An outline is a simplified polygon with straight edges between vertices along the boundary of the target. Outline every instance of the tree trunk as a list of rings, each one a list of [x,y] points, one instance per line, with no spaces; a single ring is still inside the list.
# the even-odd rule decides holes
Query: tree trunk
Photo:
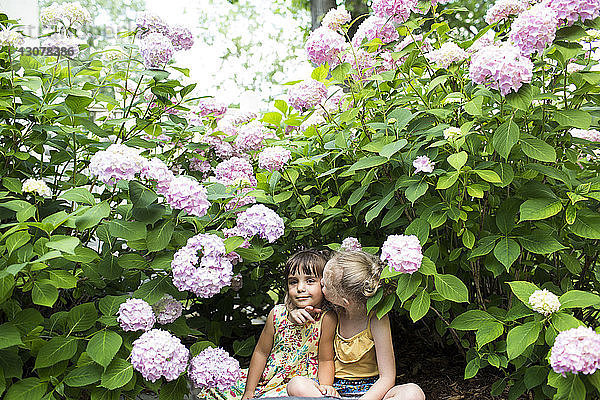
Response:
[[[312,31],[319,27],[321,18],[331,9],[336,7],[336,0],[311,0],[311,9],[312,27]]]

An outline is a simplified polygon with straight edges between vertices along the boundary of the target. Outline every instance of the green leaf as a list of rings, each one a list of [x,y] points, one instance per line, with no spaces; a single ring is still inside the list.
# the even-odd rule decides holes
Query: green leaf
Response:
[[[455,184],[458,179],[459,175],[459,173],[455,171],[455,172],[448,173],[445,175],[441,175],[438,179],[436,187],[436,189],[441,189],[441,190],[450,188],[451,186]]]
[[[455,169],[458,171],[465,165],[468,159],[468,155],[465,151],[461,151],[461,152],[449,155],[447,158],[448,163]]]
[[[92,360],[104,367],[107,367],[116,355],[122,344],[122,339],[120,335],[114,332],[106,330],[98,332],[92,337],[88,343],[86,351]]]
[[[600,296],[592,293],[578,290],[570,290],[565,293],[558,298],[561,304],[561,309],[574,308],[583,308],[593,306],[600,305]]]
[[[519,128],[517,124],[513,122],[511,117],[511,119],[498,127],[494,134],[492,139],[492,143],[494,148],[503,158],[507,159],[509,155],[511,150],[518,141],[520,134]]]
[[[78,367],[69,372],[65,378],[64,382],[69,386],[74,387],[80,387],[89,385],[94,383],[101,379],[101,377],[103,370],[101,366],[91,363],[86,365]]]
[[[429,276],[433,276],[437,274],[435,263],[429,258],[427,256],[423,256],[422,260],[421,265],[418,272],[422,274],[423,275]]]
[[[548,375],[548,369],[542,366],[528,366],[525,370],[524,382],[528,390],[529,390],[542,384],[546,379]]]
[[[47,382],[41,382],[39,378],[30,377],[19,381],[10,386],[7,391],[4,400],[39,400],[43,398],[47,390]]]
[[[178,290],[171,284],[172,280],[169,275],[165,275],[154,278],[147,282],[141,285],[134,293],[134,297],[144,300],[150,304],[153,304],[164,296],[164,294],[175,294]]]
[[[477,174],[479,177],[488,182],[496,184],[501,184],[502,182],[501,178],[499,177],[497,173],[491,170],[473,170],[473,172]]]
[[[69,359],[74,356],[77,350],[77,338],[71,337],[67,338],[63,337],[54,337],[43,345],[38,352],[35,363],[35,368],[38,369],[52,366],[61,361]]]
[[[465,368],[464,379],[468,379],[472,378],[476,375],[480,368],[480,359],[478,358],[474,358],[468,362]]]
[[[95,205],[96,204],[94,196],[90,192],[89,190],[83,187],[77,187],[67,190],[57,198],[78,203],[83,204]]]
[[[516,261],[520,254],[520,247],[518,243],[512,239],[506,237],[502,237],[498,242],[495,247],[493,253],[497,260],[504,265],[507,270],[512,264]]]
[[[86,111],[86,107],[90,105],[93,99],[89,97],[69,94],[66,97],[64,101],[67,106],[76,114],[82,113],[82,112]]]
[[[388,157],[378,156],[371,156],[362,158],[356,162],[351,166],[347,172],[357,171],[362,169],[375,167],[383,164],[388,161]]]
[[[227,238],[224,241],[226,252],[227,253],[229,253],[235,250],[245,242],[245,238],[238,236],[235,236]]]
[[[587,112],[580,110],[557,110],[554,115],[554,120],[564,127],[584,129],[589,129],[591,122],[591,115]]]
[[[146,225],[141,222],[136,222],[120,220],[114,220],[108,223],[108,225],[110,234],[115,237],[122,238],[128,241],[133,241],[146,238]]]
[[[521,244],[526,250],[536,254],[550,254],[555,252],[566,248],[548,232],[544,232],[540,230],[536,230],[531,234],[526,236],[518,237],[518,240]]]
[[[536,285],[530,282],[524,281],[513,281],[508,283],[512,291],[519,300],[523,303],[529,307],[529,298],[536,290],[540,290]]]
[[[38,281],[34,281],[31,295],[33,303],[39,305],[43,306],[52,307],[58,298],[58,291],[56,287],[49,283],[41,283]]]
[[[477,330],[483,323],[488,322],[497,322],[496,318],[484,311],[480,310],[469,310],[459,315],[454,319],[450,325],[450,328],[461,330]]]
[[[509,104],[515,108],[525,111],[527,111],[533,100],[533,92],[532,88],[530,84],[523,84],[517,93],[512,92],[506,95],[506,99]]]
[[[110,316],[116,314],[119,308],[121,303],[125,302],[129,297],[128,295],[116,296],[109,295],[102,298],[99,302],[99,309],[102,314]]]
[[[69,236],[63,235],[52,235],[50,241],[46,242],[46,247],[53,249],[58,250],[64,253],[75,254],[75,248],[81,243],[78,237]]]
[[[504,326],[501,322],[486,321],[481,324],[476,333],[476,340],[478,348],[482,348],[485,344],[489,343],[501,336],[504,332]]]
[[[384,301],[382,302],[378,305],[378,309],[376,315],[378,319],[380,319],[385,315],[393,308],[396,298],[397,297],[393,294],[388,294],[390,295],[385,296]]]
[[[75,218],[75,224],[78,230],[81,231],[95,226],[99,224],[102,220],[110,215],[111,208],[106,200],[100,203],[95,205],[88,209],[82,214]]]
[[[0,325],[0,349],[8,348],[9,347],[23,344],[19,330],[13,325],[8,323],[3,323],[5,324]]]
[[[414,323],[419,320],[426,315],[429,309],[430,305],[430,295],[423,289],[419,289],[415,298],[412,303],[410,307],[410,317]]]
[[[527,347],[534,343],[538,338],[542,328],[542,324],[538,322],[532,321],[513,328],[508,332],[507,339],[507,355],[510,361],[523,353]]]
[[[160,225],[149,232],[146,239],[147,249],[152,252],[160,251],[166,248],[170,242],[174,231],[175,226],[172,221],[166,221]]]
[[[250,335],[246,340],[242,341],[238,340],[234,341],[233,347],[235,353],[233,354],[243,357],[249,357],[252,353],[256,343],[255,337]]]
[[[596,213],[588,212],[581,212],[584,210],[580,210],[577,215],[575,222],[569,228],[573,233],[583,238],[590,239],[600,239],[600,214]]]
[[[75,288],[77,284],[77,278],[67,271],[63,270],[50,270],[48,272],[50,281],[55,287],[64,289],[68,289]]]
[[[427,241],[429,236],[430,228],[430,224],[423,218],[417,218],[412,221],[405,230],[404,235],[414,235],[418,238],[421,245],[423,246]]]
[[[409,298],[415,293],[419,286],[422,280],[421,274],[412,274],[402,274],[398,277],[396,293],[399,299],[403,302]]]
[[[71,332],[79,332],[84,331],[94,326],[98,316],[94,303],[91,302],[78,305],[72,308],[69,312],[67,316],[67,329]]]
[[[133,368],[130,363],[120,358],[116,358],[111,362],[102,375],[101,380],[101,386],[110,390],[114,390],[124,386],[133,378]]]
[[[579,327],[580,326],[584,326],[584,324],[576,318],[569,314],[562,312],[557,312],[552,314],[552,324],[559,332],[570,329]]]
[[[586,400],[586,389],[584,384],[581,380],[577,375],[570,374],[565,378],[561,379],[557,389],[558,389],[556,394],[553,399],[556,400]]]
[[[562,210],[562,205],[560,200],[544,198],[539,198],[537,199],[530,199],[521,204],[520,209],[520,222],[530,220],[540,220],[548,218],[555,215]]]
[[[19,231],[9,236],[6,240],[6,248],[9,256],[11,254],[25,244],[30,241],[31,235],[25,230],[23,231]]]
[[[121,400],[121,390],[109,390],[99,387],[92,387],[90,394],[90,400]]]
[[[305,228],[309,226],[313,225],[314,221],[312,218],[299,218],[301,219],[297,219],[293,220],[290,224],[290,227],[295,228]]]
[[[184,377],[179,377],[178,379],[168,383],[161,385],[159,396],[159,400],[183,400],[185,395],[189,392],[187,383],[187,379]]]
[[[407,142],[408,143],[406,139],[401,139],[397,141],[395,141],[384,146],[379,153],[382,157],[391,158],[393,155],[406,146]]]
[[[477,243],[478,245],[472,251],[469,257],[469,259],[489,254],[494,248],[497,240],[499,236],[488,236],[480,239]]]
[[[405,194],[407,199],[412,203],[413,203],[427,192],[429,186],[428,182],[420,181],[412,184],[405,189]]]
[[[526,155],[536,160],[544,162],[549,162],[551,163],[556,162],[556,153],[553,147],[548,144],[542,140],[532,136],[529,136],[521,139],[521,148]]]
[[[460,279],[453,275],[447,274],[438,274],[434,276],[435,286],[438,293],[443,297],[448,300],[456,302],[468,302],[468,290],[466,286]]]

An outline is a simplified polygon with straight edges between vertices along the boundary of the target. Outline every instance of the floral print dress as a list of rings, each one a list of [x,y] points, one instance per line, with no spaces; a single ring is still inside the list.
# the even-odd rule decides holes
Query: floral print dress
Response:
[[[274,306],[273,310],[274,326],[274,337],[272,350],[268,357],[265,369],[256,389],[254,397],[274,397],[287,396],[286,386],[293,376],[303,376],[316,379],[318,370],[318,347],[321,331],[322,314],[315,318],[315,322],[301,326],[293,324],[287,317],[287,310],[284,304]],[[245,386],[248,370],[244,369],[241,377],[231,389],[224,392],[207,392],[205,399],[236,400],[241,399]]]

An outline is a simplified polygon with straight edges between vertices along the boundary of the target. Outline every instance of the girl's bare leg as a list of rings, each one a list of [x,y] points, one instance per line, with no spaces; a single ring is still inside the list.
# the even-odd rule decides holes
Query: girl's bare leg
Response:
[[[290,380],[290,381],[287,385],[287,392],[289,396],[308,397],[321,397],[323,396],[321,392],[318,387],[318,384],[314,380],[304,377],[296,376]]]
[[[409,384],[398,385],[389,390],[384,397],[384,400],[425,400],[425,395],[421,388],[417,385],[413,383],[407,383]]]

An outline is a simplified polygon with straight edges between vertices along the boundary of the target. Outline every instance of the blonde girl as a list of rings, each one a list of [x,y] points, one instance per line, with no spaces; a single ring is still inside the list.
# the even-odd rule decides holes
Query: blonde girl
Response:
[[[218,393],[217,399],[242,400],[258,397],[271,397],[286,396],[286,385],[295,376],[315,379],[331,385],[334,379],[333,340],[337,319],[334,312],[327,312],[321,317],[305,325],[294,324],[288,319],[289,310],[308,307],[321,308],[324,299],[320,283],[324,267],[327,260],[320,252],[313,250],[305,250],[294,253],[285,264],[285,273],[287,285],[286,303],[277,305],[270,311],[265,325],[253,353],[248,371],[243,371],[242,379],[230,390]],[[322,394],[333,394],[332,390],[323,389]]]
[[[425,395],[418,385],[411,383],[395,386],[396,368],[389,319],[387,315],[380,319],[366,312],[367,299],[375,294],[379,286],[379,278],[382,268],[376,258],[361,251],[346,251],[335,254],[326,264],[321,282],[323,294],[336,308],[338,323],[334,337],[335,369],[335,380],[333,386],[342,397],[359,397],[365,400],[380,400],[384,399],[405,400],[425,400]],[[289,396],[319,397],[322,392],[316,382],[302,377],[296,377],[291,380],[287,387]]]

